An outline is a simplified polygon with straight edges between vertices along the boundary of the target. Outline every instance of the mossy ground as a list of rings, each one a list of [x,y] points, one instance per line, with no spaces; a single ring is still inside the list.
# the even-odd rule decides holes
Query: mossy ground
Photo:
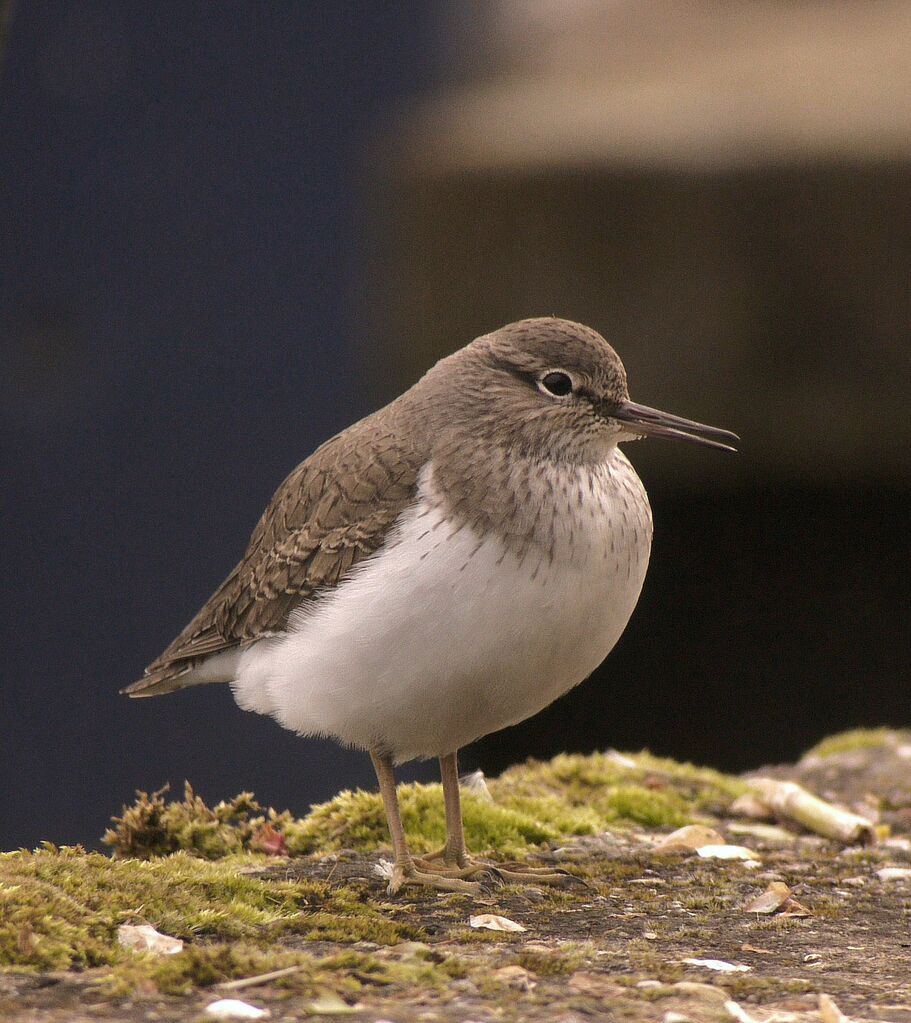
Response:
[[[271,1007],[274,1016],[313,1018],[319,1008],[365,1020],[552,1020],[555,1006],[580,1018],[654,1019],[675,1010],[695,1020],[724,1019],[723,998],[811,1010],[818,990],[830,992],[845,1010],[911,999],[911,959],[907,946],[911,885],[877,878],[876,869],[911,856],[899,847],[846,852],[813,838],[796,836],[783,848],[731,836],[756,848],[764,863],[755,871],[737,863],[654,856],[646,834],[703,819],[724,831],[727,809],[745,785],[739,779],[649,756],[607,753],[516,766],[488,784],[492,799],[466,798],[468,844],[499,859],[516,857],[565,866],[587,881],[564,891],[503,887],[477,898],[408,889],[391,900],[372,870],[387,839],[379,799],[369,793],[343,793],[301,820],[260,807],[248,794],[210,809],[188,789],[182,800],[168,801],[163,793],[142,797],[117,820],[107,839],[115,856],[52,847],[0,855],[0,1018],[28,1010],[31,1019],[131,1018],[194,1019],[207,1002],[229,994],[218,984],[294,966],[284,978],[229,995]],[[416,849],[429,849],[443,840],[439,786],[404,786],[401,791],[407,830]],[[119,948],[115,930],[123,922],[145,922],[188,943],[180,954],[162,959]],[[806,919],[754,916],[742,907],[772,879],[785,880],[814,914]],[[467,918],[478,911],[504,914],[528,928],[518,934],[473,930]],[[718,958],[751,966],[750,972],[722,976],[685,964],[686,958]]]
[[[825,738],[807,751],[805,757],[827,758],[848,752],[897,746],[901,741],[907,743],[909,736],[905,733],[884,727],[877,728],[859,728],[850,730]]]
[[[743,781],[708,769],[656,757],[648,753],[610,754],[561,755],[548,762],[529,761],[488,782],[492,801],[465,793],[463,800],[466,835],[470,848],[514,858],[548,842],[624,826],[675,827],[721,813],[746,789]],[[247,792],[210,808],[186,785],[183,800],[166,800],[166,788],[150,795],[144,793],[116,819],[104,839],[118,857],[144,858],[165,855],[181,850],[213,860],[233,853],[262,851],[280,835],[279,849],[293,856],[350,849],[371,851],[389,842],[382,802],[377,792],[344,791],[329,801],[315,806],[303,820],[262,806]],[[398,788],[404,826],[412,850],[425,853],[443,844],[445,831],[441,786],[414,784]]]

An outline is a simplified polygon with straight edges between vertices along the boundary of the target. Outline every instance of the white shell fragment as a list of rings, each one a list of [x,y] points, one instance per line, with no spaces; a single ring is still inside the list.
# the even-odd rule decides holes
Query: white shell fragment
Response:
[[[270,1015],[269,1011],[252,1005],[236,999],[221,999],[207,1005],[203,1014],[214,1018],[231,1020],[254,1019],[263,1019]]]
[[[159,955],[171,955],[179,953],[183,949],[184,941],[160,933],[151,926],[146,924],[138,925],[125,924],[118,927],[117,935],[119,944],[123,947],[136,951],[150,952]]]
[[[697,848],[696,852],[701,858],[732,860],[743,861],[745,866],[752,867],[759,866],[758,854],[749,848],[742,846],[723,844],[709,844]]]
[[[524,926],[508,918],[494,914],[472,915],[469,919],[470,927],[478,929],[488,929],[496,931],[513,932],[523,932],[527,930]]]
[[[374,875],[390,883],[393,876],[393,863],[385,859],[380,859],[372,868]]]
[[[749,972],[751,967],[741,964],[733,964],[722,960],[714,959],[687,958],[682,961],[690,965],[698,966],[718,972],[728,973]]]
[[[899,867],[885,867],[876,871],[877,876],[884,881],[889,881],[902,880],[911,878],[911,868]]]

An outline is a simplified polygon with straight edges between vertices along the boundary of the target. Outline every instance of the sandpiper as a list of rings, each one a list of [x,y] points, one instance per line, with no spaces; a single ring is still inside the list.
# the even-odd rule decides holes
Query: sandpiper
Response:
[[[241,561],[179,636],[125,692],[134,697],[154,696],[202,683],[227,682],[241,708],[266,714],[300,735],[328,736],[371,753],[394,847],[391,892],[407,882],[472,893],[480,888],[472,879],[491,867],[468,857],[462,826],[457,759],[459,747],[531,716],[586,678],[615,646],[638,600],[650,554],[653,520],[644,486],[618,445],[644,436],[672,437],[732,450],[737,435],[634,403],[629,398],[625,369],[612,347],[594,329],[558,318],[534,318],[513,323],[477,339],[440,362],[399,398],[324,443],[283,481],[258,524]],[[409,854],[397,801],[393,765],[417,758],[439,758],[448,838],[440,853],[419,860]],[[564,874],[529,870],[498,870],[508,881],[562,882]]]

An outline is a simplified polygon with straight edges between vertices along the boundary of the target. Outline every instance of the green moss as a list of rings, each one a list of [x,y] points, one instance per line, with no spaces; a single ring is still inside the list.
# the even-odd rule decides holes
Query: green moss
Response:
[[[152,984],[163,994],[187,995],[195,988],[206,987],[222,982],[253,976],[292,966],[300,968],[299,972],[275,981],[276,986],[294,989],[306,989],[313,972],[314,959],[302,953],[262,949],[245,943],[188,946],[178,954],[161,958],[144,955],[123,956],[113,970],[103,976],[98,986],[106,997],[128,996],[135,988]]]
[[[368,953],[353,951],[322,957],[315,957],[304,952],[285,950],[265,950],[245,943],[187,946],[181,953],[163,958],[135,955],[125,958],[99,980],[98,988],[105,997],[127,996],[137,988],[152,985],[164,994],[185,995],[197,989],[295,966],[295,972],[270,982],[271,986],[310,996],[328,991],[341,996],[355,996],[365,988],[384,987],[406,989],[443,990],[452,979],[466,975],[466,967],[458,957],[451,957],[439,964],[417,956],[402,960],[381,959]]]
[[[702,813],[721,811],[746,789],[742,782],[717,772],[640,753],[630,756],[631,767],[612,754],[561,755],[546,763],[531,761],[507,770],[500,778],[489,781],[493,802],[466,796],[464,800],[465,831],[470,848],[514,857],[543,842],[599,832],[610,826],[629,824],[653,827],[676,827],[699,818]],[[375,793],[345,791],[328,802],[314,807],[306,819],[291,823],[286,832],[289,849],[302,852],[343,848],[370,849],[389,843],[381,800]],[[426,851],[441,845],[445,837],[441,789],[438,785],[401,785],[399,794],[406,833],[415,851]]]
[[[863,728],[853,729],[825,738],[808,750],[804,756],[828,757],[857,750],[895,746],[911,740],[911,733],[905,733],[885,727]]]
[[[585,958],[584,954],[577,948],[567,947],[551,951],[523,950],[516,956],[515,963],[540,977],[550,977],[567,976],[579,969],[583,965]]]
[[[492,804],[467,795],[463,800],[464,826],[469,847],[475,850],[493,850],[508,856],[522,853],[530,847],[570,834],[592,834],[598,821],[586,810],[574,812],[549,796],[535,803],[525,798],[504,805]],[[291,825],[286,832],[289,847],[296,852],[328,851],[343,848],[366,850],[388,845],[389,839],[381,798],[376,793],[344,791],[328,802],[313,807],[307,818]],[[445,840],[445,824],[441,786],[416,784],[400,786],[399,797],[403,821],[410,846],[415,852],[427,852],[442,845]]]
[[[511,768],[489,784],[495,801],[507,803],[522,796],[533,799],[549,794],[571,808],[584,809],[596,816],[600,824],[631,823],[652,826],[677,826],[698,816],[700,811],[717,811],[725,808],[746,789],[741,781],[712,770],[653,756],[645,751],[636,754],[595,753],[587,756],[563,754],[548,762],[529,761]]]
[[[712,770],[642,754],[561,755],[548,762],[529,761],[488,782],[493,802],[465,795],[464,814],[467,840],[471,849],[515,857],[542,843],[593,833],[615,826],[675,827],[723,810],[746,788],[742,782]],[[258,804],[249,792],[210,808],[186,785],[183,800],[165,801],[165,788],[150,795],[140,792],[133,806],[125,807],[104,839],[116,856],[147,858],[183,850],[208,859],[260,850],[298,855],[342,849],[370,850],[388,845],[388,833],[381,799],[376,792],[344,791],[330,801],[314,806],[303,820]],[[425,852],[442,845],[446,834],[440,785],[400,785],[399,796],[406,833],[415,852]]]
[[[0,854],[0,966],[45,969],[97,966],[119,962],[126,954],[117,944],[116,931],[120,923],[147,922],[166,934],[188,940],[209,939],[239,939],[267,943],[280,934],[295,933],[309,938],[351,942],[364,939],[389,944],[412,932],[388,920],[350,887],[331,887],[322,881],[265,879],[242,870],[263,860],[246,854],[209,862],[182,852],[150,861],[121,861],[77,848],[45,847],[37,851]]]
[[[165,965],[151,979],[164,990],[176,990],[205,974],[226,979],[235,971],[244,975],[254,966],[240,945],[234,956],[208,948],[230,940],[256,950],[284,934],[342,943],[368,940],[385,945],[415,933],[363,897],[363,885],[336,885],[310,880],[288,881],[266,867],[280,854],[296,855],[350,848],[370,850],[389,845],[386,820],[378,793],[345,791],[301,819],[261,806],[249,792],[210,807],[186,784],[182,799],[167,801],[166,790],[142,794],[115,819],[105,838],[114,856],[52,847],[0,855],[0,966],[37,969],[82,968],[113,965],[128,973],[137,959],[117,946],[116,929],[123,922],[145,922],[194,944]],[[518,858],[539,845],[629,824],[653,827],[677,826],[726,805],[744,789],[741,783],[718,773],[643,754],[606,754],[562,755],[547,763],[532,761],[512,768],[489,783],[492,801],[465,795],[464,810],[467,841],[473,850]],[[405,829],[413,849],[419,853],[442,845],[446,834],[440,785],[404,785],[399,791]],[[464,941],[511,941],[493,932],[466,931]],[[599,881],[606,884],[612,866],[601,863]],[[618,869],[624,874],[638,869],[627,863]]]

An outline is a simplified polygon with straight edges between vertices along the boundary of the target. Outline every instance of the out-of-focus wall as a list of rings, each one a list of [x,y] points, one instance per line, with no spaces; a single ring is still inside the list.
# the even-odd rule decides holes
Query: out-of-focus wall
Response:
[[[911,472],[911,416],[906,415],[911,366],[911,165],[911,9],[910,5],[553,3],[514,0],[491,6],[489,23],[462,24],[462,46],[484,53],[484,69],[422,106],[389,145],[383,223],[394,239],[382,249],[377,330],[386,339],[380,371],[397,384],[412,380],[432,360],[482,332],[521,316],[553,313],[589,322],[603,331],[623,355],[640,400],[732,425],[744,434],[746,455],[720,472],[712,459],[681,465],[680,453],[657,445],[636,454],[685,482],[709,471],[727,484],[761,471],[827,482],[853,475],[892,477]]]

